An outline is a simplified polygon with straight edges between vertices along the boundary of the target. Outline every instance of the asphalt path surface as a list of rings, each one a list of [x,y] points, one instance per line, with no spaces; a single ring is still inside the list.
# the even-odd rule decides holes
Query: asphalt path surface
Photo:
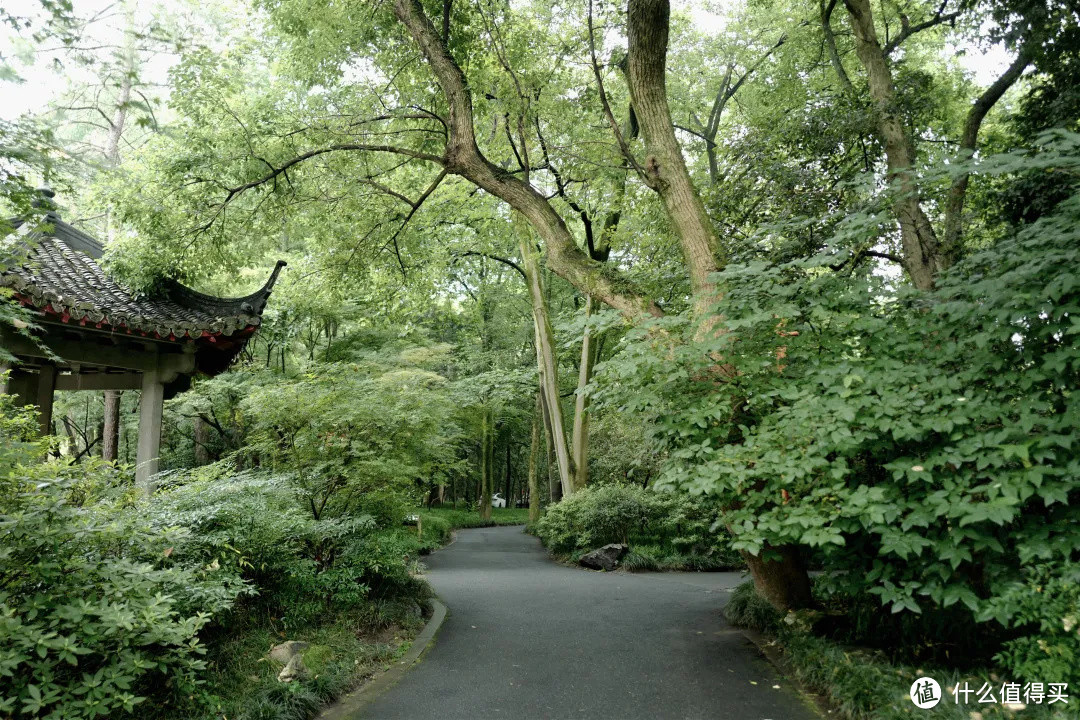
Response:
[[[741,578],[739,573],[601,573],[553,563],[537,540],[516,527],[459,530],[455,543],[427,557],[428,579],[450,612],[428,653],[399,682],[356,716],[375,719],[440,720],[503,718],[609,718],[613,719],[704,718],[739,720],[814,720],[819,717],[740,632],[726,623],[719,611]]]

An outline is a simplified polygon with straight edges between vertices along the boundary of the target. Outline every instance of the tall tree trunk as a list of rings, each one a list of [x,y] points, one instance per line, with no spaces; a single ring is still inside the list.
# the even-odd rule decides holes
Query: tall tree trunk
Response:
[[[194,459],[196,466],[202,466],[209,463],[209,457],[208,444],[210,435],[208,423],[200,415],[196,415],[193,421]]]
[[[538,391],[531,426],[531,434],[528,473],[529,524],[534,524],[539,520],[540,512],[540,493],[537,468],[540,439],[540,431],[542,408],[540,396]]]
[[[589,403],[589,399],[585,394],[585,390],[591,379],[596,357],[596,344],[590,327],[586,324],[583,334],[575,408],[572,439],[573,465],[575,472],[573,485],[576,491],[586,487],[588,480]],[[591,318],[593,309],[592,296],[586,295],[585,302],[585,312],[586,322]]]
[[[515,222],[524,272],[529,290],[534,322],[534,331],[540,386],[543,397],[563,495],[570,495],[574,490],[575,470],[567,441],[558,387],[558,372],[554,336],[549,318],[546,299],[541,282],[541,273],[536,249],[530,246],[528,231],[519,222]]]
[[[490,520],[492,512],[491,499],[493,483],[493,451],[494,419],[492,410],[485,406],[483,411],[482,430],[482,439],[480,455],[481,463],[481,471],[479,509],[481,517],[485,520]]]
[[[727,258],[690,176],[674,131],[666,94],[666,56],[668,41],[670,8],[668,0],[628,0],[628,75],[633,107],[650,154],[644,168],[644,180],[660,196],[667,216],[679,240],[685,262],[689,271],[695,311],[699,318],[707,318],[710,310],[723,296],[709,276],[724,265]],[[809,587],[808,575],[796,552],[781,552],[780,560],[748,564],[756,586],[771,603],[783,610],[805,606],[812,600],[803,589]],[[709,318],[700,324],[699,338],[704,338],[716,328],[715,319]]]
[[[885,149],[888,177],[895,193],[893,208],[900,226],[904,265],[914,285],[923,291],[934,288],[936,274],[946,265],[937,236],[922,206],[914,171],[915,147],[899,112],[892,74],[887,58],[878,38],[869,0],[844,0],[849,13],[856,42],[856,54],[867,73],[869,91],[875,107],[878,130]]]
[[[508,507],[512,507],[512,496],[511,453],[512,449],[509,435],[507,434],[505,446],[505,464],[504,487],[504,498]]]
[[[546,448],[546,463],[548,475],[549,502],[553,504],[558,502],[563,498],[562,487],[557,470],[557,464],[554,460],[554,444],[552,433],[550,417],[547,408],[547,401],[545,396],[541,393],[542,416],[544,421]]]
[[[643,134],[649,154],[644,167],[644,181],[660,195],[667,216],[678,238],[688,270],[698,312],[703,313],[718,299],[715,286],[709,276],[721,267],[722,248],[699,195],[691,180],[672,122],[666,89],[666,55],[668,43],[670,7],[668,0],[630,0],[628,7],[628,76],[633,108]]]
[[[120,420],[121,391],[110,391],[104,391],[104,421],[102,441],[102,458],[106,461],[116,461],[118,457]]]

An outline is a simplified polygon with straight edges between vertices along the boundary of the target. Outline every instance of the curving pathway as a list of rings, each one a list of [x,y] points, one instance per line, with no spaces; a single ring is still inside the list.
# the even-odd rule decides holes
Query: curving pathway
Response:
[[[813,720],[820,717],[760,655],[755,646],[722,619],[720,610],[732,588],[741,581],[739,573],[673,573],[653,574],[597,573],[552,562],[537,540],[516,527],[458,531],[457,541],[427,558],[429,580],[450,612],[430,650],[399,683],[352,717],[386,720],[471,720],[493,718],[606,718],[617,719],[700,718],[742,720]]]

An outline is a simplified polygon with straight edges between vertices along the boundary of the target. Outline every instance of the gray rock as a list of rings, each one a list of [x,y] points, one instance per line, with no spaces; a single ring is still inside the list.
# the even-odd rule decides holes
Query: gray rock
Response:
[[[415,618],[419,618],[423,617],[423,610],[419,604],[414,601],[410,601],[408,607],[408,613]]]
[[[269,655],[270,659],[283,664],[287,664],[294,656],[298,656],[301,652],[309,647],[309,643],[302,641],[288,641],[275,646],[270,650]]]
[[[278,681],[287,683],[300,678],[308,674],[308,670],[303,662],[301,654],[297,653],[291,657],[277,677]]]
[[[580,558],[579,563],[583,566],[599,570],[614,570],[618,565],[620,560],[628,551],[628,546],[625,544],[609,544],[590,552]]]

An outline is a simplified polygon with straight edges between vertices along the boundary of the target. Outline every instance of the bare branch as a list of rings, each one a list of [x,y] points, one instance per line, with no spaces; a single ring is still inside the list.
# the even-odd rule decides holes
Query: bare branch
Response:
[[[960,14],[959,12],[943,13],[949,0],[943,0],[937,11],[929,20],[912,26],[906,15],[901,14],[902,31],[894,38],[885,43],[883,50],[886,57],[911,36],[939,25],[953,22]]]
[[[454,254],[459,257],[475,256],[484,257],[504,264],[512,268],[520,274],[523,279],[527,279],[525,272],[520,265],[511,260],[487,253],[476,251],[461,251]]]
[[[593,1],[589,0],[587,21],[590,49],[590,56],[593,73],[597,83],[599,96],[606,120],[615,136],[621,152],[631,166],[643,181],[651,187],[652,179],[638,163],[631,151],[615,119],[604,88],[595,49],[595,41],[593,21]]]

